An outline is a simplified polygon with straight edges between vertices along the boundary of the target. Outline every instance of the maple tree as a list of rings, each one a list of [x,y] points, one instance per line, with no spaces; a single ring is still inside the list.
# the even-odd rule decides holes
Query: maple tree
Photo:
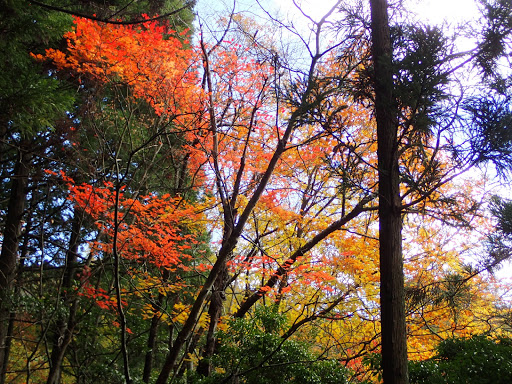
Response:
[[[68,54],[49,48],[44,55],[34,55],[38,60],[50,59],[58,69],[70,69],[79,80],[82,75],[102,83],[120,82],[129,86],[134,97],[146,100],[154,109],[157,114],[167,116],[177,125],[188,115],[195,116],[197,112],[198,94],[195,84],[197,76],[192,65],[192,50],[185,48],[189,41],[178,38],[170,28],[154,21],[135,26],[105,26],[90,20],[77,18],[75,29],[64,36],[68,42]],[[161,57],[170,58],[167,60],[160,60]]]
[[[60,264],[61,256],[69,260],[61,276],[52,276],[57,280],[64,276],[64,286],[73,281],[73,262],[85,231],[80,214],[75,215],[75,219],[67,221],[66,214],[61,215],[62,192],[55,188],[42,171],[49,168],[70,168],[78,173],[85,168],[91,169],[87,156],[78,156],[82,161],[73,156],[79,153],[70,146],[77,138],[69,128],[75,126],[77,122],[77,107],[83,100],[64,77],[58,78],[45,64],[37,63],[30,57],[30,53],[43,53],[46,48],[60,46],[63,33],[72,26],[72,18],[61,12],[48,11],[54,4],[53,0],[46,3],[15,1],[3,4],[2,23],[3,37],[1,50],[6,60],[2,62],[4,76],[1,80],[2,126],[1,130],[2,204],[2,254],[1,258],[2,276],[6,278],[6,284],[1,289],[0,360],[2,364],[0,382],[4,382],[12,344],[17,336],[13,334],[19,310],[21,318],[26,299],[17,301],[17,297],[39,297],[43,302],[43,293],[35,294],[24,288],[21,282],[32,279],[34,274],[30,269],[36,262]],[[58,1],[64,11],[74,10],[83,14],[109,15],[118,7],[115,13],[119,18],[131,12],[140,13],[142,8],[121,2],[91,2],[65,5]],[[51,322],[55,314],[61,317],[62,311],[50,312],[46,317],[43,313],[36,315],[42,323]],[[31,372],[30,361],[36,356],[29,352],[24,368]],[[72,234],[67,252],[64,238],[68,232]],[[48,273],[41,268],[41,284]],[[55,307],[65,311],[69,303],[65,301],[66,305]],[[62,329],[63,323],[59,320],[56,328]],[[168,6],[170,2],[160,2],[159,6]],[[157,5],[152,5],[151,12],[157,11]],[[48,301],[46,305],[51,308],[55,303]],[[51,287],[57,290],[59,296],[61,287]],[[8,76],[15,72],[20,76]],[[54,340],[61,340],[58,334]],[[182,11],[180,16],[187,17]]]
[[[93,179],[97,177],[104,178],[110,171],[112,155],[111,148],[107,148],[112,142],[112,138],[117,136],[117,132],[112,132],[112,127],[120,127],[119,122],[123,121],[124,123],[129,124],[133,127],[143,119],[133,119],[136,106],[135,102],[127,103],[128,99],[122,97],[123,95],[121,88],[109,87],[109,91],[114,90],[110,93],[105,92],[108,87],[103,87],[103,96],[101,96],[101,91],[94,91],[94,87],[102,85],[96,80],[92,79],[88,79],[85,88],[83,82],[80,88],[85,95],[85,99],[91,101],[95,97],[104,102],[104,106],[119,106],[118,102],[125,102],[128,111],[132,111],[130,115],[120,115],[112,109],[101,107],[102,117],[93,103],[89,102],[84,103],[79,112],[75,114],[75,121],[63,121],[61,125],[70,124],[65,128],[67,131],[63,135],[61,146],[57,143],[55,150],[56,155],[53,160],[56,160],[65,157],[60,155],[66,152],[72,153],[76,158],[76,162],[69,167],[73,169],[71,172],[80,179]],[[63,282],[63,286],[58,288],[59,295],[57,295],[59,302],[61,292],[63,298],[62,309],[74,303],[69,314],[68,324],[66,325],[64,320],[58,320],[58,324],[55,331],[55,343],[53,347],[52,362],[55,354],[55,364],[51,363],[52,367],[54,366],[59,369],[62,354],[65,350],[70,336],[72,342],[73,332],[73,314],[76,310],[77,304],[69,292],[75,278],[76,264],[80,258],[78,251],[87,237],[87,224],[81,217],[81,213],[77,210],[75,216],[73,227],[72,234],[70,241],[69,250],[66,254],[66,266],[63,274],[64,278]],[[138,183],[148,184],[147,167],[141,167],[142,164],[148,163],[149,151],[144,151],[140,148],[138,152],[133,148],[135,147],[144,147],[144,143],[148,141],[148,137],[159,137],[153,132],[149,132],[145,137],[132,130],[130,138],[123,141],[124,147],[119,148],[121,151],[126,150],[130,151],[122,153],[138,163],[137,172],[130,171],[130,175],[133,177],[138,174]],[[177,158],[183,158],[187,159],[187,152],[178,150],[176,145],[173,146],[176,148],[171,154],[176,161],[180,163],[176,165],[175,171],[172,177],[172,181],[177,180],[174,187],[182,193],[186,193],[187,189],[187,182],[182,170],[187,167]],[[55,257],[56,263],[60,262],[57,256],[51,255],[50,246],[45,248],[46,253],[45,258],[50,257]],[[62,242],[63,232],[54,236],[52,240],[58,243]],[[154,152],[153,156],[157,156],[164,151],[159,151],[166,143],[161,144]],[[150,128],[152,123],[148,115],[144,115],[145,122]],[[103,159],[103,166],[96,170],[92,168],[101,163]],[[113,163],[119,165],[120,152]],[[37,193],[32,197],[36,201],[41,198]],[[64,335],[65,331],[65,343],[57,342],[57,340],[61,340]],[[58,168],[61,166],[54,163],[49,166]],[[54,234],[53,229],[45,233],[50,237],[50,233]],[[52,149],[48,149],[45,155],[50,155]],[[31,227],[27,226],[27,236],[30,232]],[[77,141],[85,148],[78,148]],[[167,169],[166,179],[171,177]],[[57,220],[66,220],[66,218],[61,218],[57,216]],[[49,180],[46,176],[39,180]],[[54,136],[60,135],[62,131],[59,131]],[[135,193],[135,187],[132,183],[132,189]],[[77,129],[85,126],[86,130]],[[133,156],[136,153],[143,156]],[[169,150],[165,155],[169,157]],[[45,224],[47,231],[49,225]],[[18,198],[23,197],[18,193]],[[26,260],[24,255],[21,260]],[[66,76],[63,71],[62,77]],[[166,142],[170,141],[168,136]],[[48,136],[52,137],[52,132]],[[61,226],[60,231],[64,230]],[[55,374],[59,375],[58,370]],[[59,129],[64,127],[58,126]]]
[[[47,57],[52,59],[59,69],[68,71],[79,76],[86,74],[84,80],[115,91],[113,101],[126,103],[127,110],[132,109],[141,95],[145,95],[145,100],[155,113],[153,121],[145,122],[150,130],[147,134],[133,130],[127,132],[122,126],[120,130],[122,137],[129,133],[127,140],[119,141],[115,135],[111,137],[120,143],[111,166],[115,182],[114,195],[119,199],[122,184],[127,175],[132,174],[133,164],[145,159],[153,151],[153,162],[157,158],[170,156],[183,159],[175,173],[179,178],[174,184],[174,188],[179,191],[184,191],[189,166],[193,166],[197,160],[193,146],[186,145],[179,149],[175,144],[168,155],[161,151],[163,139],[178,135],[183,125],[190,123],[188,107],[194,108],[193,98],[194,88],[190,82],[194,75],[193,68],[189,68],[189,60],[185,57],[187,50],[183,47],[186,42],[173,38],[163,38],[169,31],[155,22],[147,23],[141,26],[103,27],[86,20],[77,20],[76,30],[66,36],[78,43],[70,49],[70,57],[80,59],[65,61],[58,51],[47,51]],[[112,253],[115,266],[114,278],[115,282],[115,301],[119,315],[124,360],[125,378],[130,381],[128,354],[126,349],[127,335],[126,316],[121,301],[119,249],[118,245],[123,239],[119,236],[118,227],[120,218],[114,215],[112,219],[114,228]],[[161,60],[157,60],[162,54],[176,59],[179,65],[163,66]],[[111,118],[117,132],[116,113],[101,124],[110,129],[108,122]],[[141,62],[147,64],[145,76],[137,72]],[[132,122],[129,115],[124,118],[128,127],[138,123],[138,119]],[[155,313],[153,323],[156,328],[161,316]],[[88,41],[100,43],[95,50],[87,44]],[[127,98],[123,96],[125,86],[131,91]],[[147,365],[151,365],[151,355],[147,356]],[[105,141],[104,132],[96,131]],[[116,210],[120,209],[119,201],[114,205]],[[122,38],[127,32],[131,39]],[[142,175],[142,181],[147,178],[147,173]],[[182,89],[182,93],[179,99],[175,99]],[[194,113],[193,118],[197,119],[201,117]],[[81,39],[82,35],[93,39]],[[186,136],[180,139],[187,143]],[[136,195],[133,184],[130,188]],[[98,39],[98,33],[102,35],[102,39]],[[173,131],[168,129],[172,123]],[[153,56],[153,62],[147,59]],[[104,99],[109,101],[112,95]],[[147,50],[140,50],[143,45]],[[170,66],[177,67],[170,71]],[[147,155],[146,147],[150,149]],[[157,84],[157,88],[150,89]]]

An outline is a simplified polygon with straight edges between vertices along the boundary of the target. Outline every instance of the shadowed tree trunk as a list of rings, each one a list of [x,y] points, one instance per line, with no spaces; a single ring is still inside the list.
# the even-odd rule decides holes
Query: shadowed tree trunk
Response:
[[[160,293],[159,294],[156,301],[153,307],[155,311],[155,315],[152,317],[149,332],[148,339],[146,344],[147,350],[145,357],[145,362],[143,372],[143,382],[148,383],[150,382],[151,372],[153,367],[153,363],[157,339],[158,330],[160,323],[161,313],[160,315],[165,298],[164,294]],[[162,272],[162,279],[165,283],[169,278],[170,274],[169,270],[165,269]]]
[[[214,354],[215,352],[217,341],[216,335],[218,323],[222,314],[224,304],[226,283],[228,279],[228,272],[226,264],[214,284],[210,300],[208,313],[210,318],[209,327],[206,339],[206,345],[203,354],[202,359],[199,364],[197,370],[201,375],[208,376],[211,374],[211,364],[209,360]]]
[[[16,266],[19,247],[19,240],[21,233],[22,218],[25,207],[29,169],[28,165],[30,156],[23,150],[29,143],[21,143],[18,152],[18,158],[16,162],[11,180],[11,192],[8,204],[2,243],[2,248],[0,256],[0,362],[2,367],[6,367],[5,357],[6,355],[6,338],[8,334],[9,321],[11,310],[11,293],[16,271]],[[2,369],[2,376],[5,375],[4,369]]]
[[[68,250],[66,254],[66,264],[62,284],[62,305],[69,308],[67,319],[60,317],[57,321],[56,328],[54,332],[52,350],[50,360],[50,371],[47,380],[47,384],[56,384],[60,383],[62,361],[63,361],[66,350],[72,339],[73,333],[76,323],[77,300],[72,291],[72,286],[75,276],[78,257],[78,250],[80,243],[80,233],[82,226],[83,213],[76,207],[73,220],[71,233]]]
[[[372,52],[374,67],[375,111],[377,125],[378,155],[379,209],[380,272],[381,276],[380,287],[383,379],[385,384],[408,384],[406,331],[405,316],[403,260],[402,255],[401,218],[399,180],[397,124],[398,113],[393,94],[392,50],[388,16],[388,4],[386,0],[370,0],[371,10]]]

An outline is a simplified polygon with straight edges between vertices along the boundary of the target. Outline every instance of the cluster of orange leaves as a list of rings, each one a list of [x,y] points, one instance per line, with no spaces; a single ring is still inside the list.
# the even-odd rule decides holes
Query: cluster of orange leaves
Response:
[[[67,40],[67,53],[53,49],[47,49],[45,55],[32,55],[39,60],[51,60],[59,70],[70,70],[76,75],[94,79],[102,83],[119,82],[130,86],[135,97],[144,99],[152,105],[157,113],[173,116],[179,116],[197,112],[197,106],[200,100],[197,69],[194,63],[199,62],[193,57],[194,51],[188,48],[188,42],[185,38],[187,30],[179,36],[167,26],[155,21],[149,21],[139,25],[122,25],[102,24],[83,18],[74,18],[75,28],[64,36]]]
[[[206,269],[198,260],[193,260],[189,250],[198,243],[198,226],[202,223],[202,218],[195,208],[179,197],[172,197],[168,194],[162,195],[152,194],[136,198],[129,197],[124,188],[117,192],[112,182],[107,182],[101,187],[94,187],[88,184],[75,185],[73,179],[67,176],[61,170],[60,174],[47,170],[46,173],[61,178],[66,184],[69,191],[68,200],[94,220],[98,232],[102,234],[96,241],[92,241],[89,245],[92,252],[98,255],[113,252],[113,234],[117,231],[117,251],[124,260],[142,264],[149,264],[161,270],[166,269],[171,272],[180,271],[189,271],[197,264],[200,271]],[[117,302],[107,291],[90,283],[91,274],[89,268],[85,267],[81,275],[81,295],[95,300],[98,306],[105,309],[115,309]],[[115,214],[116,199],[118,205],[116,221]]]
[[[58,71],[68,73],[82,84],[86,79],[89,84],[113,86],[127,86],[129,98],[136,100],[143,100],[151,106],[162,123],[183,134],[187,143],[182,148],[188,159],[188,169],[198,177],[203,176],[199,169],[205,161],[204,154],[194,141],[196,137],[195,132],[203,131],[208,124],[208,120],[205,116],[205,95],[202,89],[198,67],[201,62],[197,50],[192,49],[187,39],[188,30],[178,34],[162,21],[150,21],[136,25],[119,25],[100,23],[91,20],[75,17],[74,28],[63,36],[67,39],[67,50],[47,49],[44,55],[32,54],[37,61],[51,61]]]
[[[78,294],[81,296],[93,299],[98,306],[103,309],[107,310],[116,311],[117,307],[117,302],[116,298],[111,295],[104,289],[100,287],[95,287],[92,285],[90,280],[91,276],[91,270],[89,266],[84,266],[80,275],[81,286],[81,290]],[[126,306],[127,302],[124,300],[121,302],[122,306]]]
[[[117,230],[118,242],[117,247],[123,258],[129,260],[149,262],[159,268],[166,268],[173,271],[178,268],[184,270],[188,268],[185,264],[192,257],[185,252],[197,243],[196,234],[193,229],[196,224],[200,222],[199,216],[192,207],[180,198],[174,198],[167,194],[162,196],[150,195],[135,199],[124,196],[124,192],[119,192],[118,229],[114,226],[115,219],[114,215],[115,193],[112,183],[105,183],[104,187],[94,188],[87,184],[69,186],[70,194],[69,199],[79,206],[94,219],[98,229],[111,239]],[[95,244],[95,250],[107,252],[111,251],[111,244],[101,243]]]

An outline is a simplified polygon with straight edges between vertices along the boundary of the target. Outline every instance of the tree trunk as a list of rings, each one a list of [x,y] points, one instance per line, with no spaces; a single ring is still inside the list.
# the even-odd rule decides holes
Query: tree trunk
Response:
[[[158,329],[160,322],[160,318],[161,316],[159,312],[162,310],[162,306],[164,301],[164,295],[160,293],[157,298],[156,302],[153,307],[155,311],[155,315],[152,317],[149,332],[147,343],[147,351],[145,357],[145,362],[143,372],[143,382],[149,383],[153,366],[153,361],[157,338]],[[168,269],[164,269],[162,273],[162,281],[165,282],[168,280],[170,273]]]
[[[160,314],[156,314],[152,317],[151,322],[147,343],[146,345],[148,349],[145,356],[145,362],[143,372],[143,383],[149,383],[151,375],[151,371],[153,366],[153,362],[154,350],[156,346],[157,334],[158,328],[160,321]],[[160,308],[163,301],[163,295],[159,294],[157,301],[157,304]]]
[[[198,366],[197,371],[204,376],[209,376],[211,373],[211,368],[210,358],[214,355],[217,343],[217,338],[216,336],[218,323],[222,314],[224,304],[225,296],[226,283],[228,279],[228,272],[226,264],[223,270],[219,275],[214,285],[209,305],[208,313],[210,318],[209,328],[207,334],[206,343],[202,358]]]
[[[61,328],[55,334],[53,347],[50,360],[50,371],[47,380],[47,384],[56,384],[60,383],[61,371],[61,367],[67,348],[71,342],[73,337],[73,332],[76,322],[77,300],[75,299],[72,303],[69,312],[67,324],[60,320],[58,326]]]
[[[402,241],[401,203],[399,185],[398,141],[397,136],[398,114],[393,92],[392,50],[387,9],[388,5],[386,0],[370,0],[371,8],[372,51],[374,67],[375,111],[377,126],[378,156],[379,202],[380,283],[382,354],[383,384],[408,384],[406,325],[405,321],[404,282],[402,251]]]
[[[53,337],[53,343],[50,361],[50,369],[46,384],[58,384],[60,381],[62,362],[67,348],[72,339],[74,328],[76,324],[76,316],[77,302],[76,298],[71,290],[75,275],[78,256],[78,249],[80,242],[80,234],[83,215],[77,207],[75,210],[68,250],[66,254],[66,264],[62,281],[63,295],[61,301],[63,306],[69,307],[69,312],[67,317],[67,321],[62,317],[58,319],[55,331]]]
[[[0,375],[0,384],[4,384],[5,383],[8,366],[9,360],[10,350],[11,352],[12,336],[13,336],[16,311],[11,311],[7,327],[6,339]]]
[[[0,362],[5,365],[6,341],[11,310],[11,291],[16,272],[16,267],[23,213],[25,208],[28,178],[29,171],[28,164],[28,155],[22,150],[25,146],[21,143],[11,182],[11,192],[8,204],[5,226],[3,236],[2,249],[0,255]]]
[[[30,236],[32,229],[32,218],[37,199],[35,194],[32,194],[30,208],[26,215],[27,218],[24,232],[22,245],[19,251],[19,260],[17,268],[18,281],[21,281],[22,275],[29,249]],[[4,384],[8,367],[10,352],[13,338],[14,326],[16,319],[16,305],[10,308],[11,310],[6,338],[4,353],[2,365],[0,373],[0,384]],[[21,293],[20,284],[17,284],[12,291],[16,298]]]

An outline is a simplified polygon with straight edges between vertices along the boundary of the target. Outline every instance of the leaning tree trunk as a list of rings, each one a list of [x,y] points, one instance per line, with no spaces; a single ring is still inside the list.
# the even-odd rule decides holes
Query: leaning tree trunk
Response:
[[[149,383],[151,376],[151,372],[153,368],[153,362],[155,354],[155,350],[157,341],[158,329],[159,328],[161,315],[160,312],[164,303],[165,296],[160,292],[153,306],[153,308],[155,313],[151,320],[150,328],[148,334],[148,339],[146,344],[147,350],[145,357],[145,361],[143,371],[143,383]],[[162,274],[162,281],[166,283],[170,276],[170,273],[168,269],[163,269]]]
[[[217,339],[216,335],[217,331],[217,327],[220,319],[221,318],[224,305],[226,284],[228,279],[228,274],[227,265],[225,265],[214,284],[210,300],[208,312],[210,320],[206,339],[206,343],[202,358],[197,367],[197,371],[204,376],[210,376],[212,367],[210,359],[216,351]]]
[[[25,145],[20,145],[20,149],[11,180],[11,192],[8,204],[2,243],[2,249],[0,255],[0,364],[4,367],[7,365],[5,361],[6,349],[6,339],[8,332],[9,320],[11,311],[11,292],[16,273],[16,268],[19,245],[19,240],[21,232],[22,219],[25,207],[29,169],[28,164],[28,156],[23,149]],[[5,375],[4,369],[1,376]]]
[[[78,256],[78,250],[80,243],[80,233],[82,225],[83,214],[80,209],[75,207],[75,211],[72,226],[68,250],[66,254],[66,263],[62,283],[62,287],[63,291],[60,305],[70,308],[66,319],[60,314],[54,332],[52,350],[50,358],[50,369],[46,384],[56,384],[60,383],[61,371],[61,367],[67,348],[72,340],[74,330],[76,323],[77,299],[72,287],[75,278]]]
[[[383,384],[408,384],[407,355],[404,292],[404,279],[402,254],[401,219],[399,179],[397,126],[398,114],[393,92],[392,49],[386,0],[370,0],[372,22],[371,26],[372,38],[372,51],[374,67],[375,113],[377,125],[379,202],[380,283],[382,354]]]

